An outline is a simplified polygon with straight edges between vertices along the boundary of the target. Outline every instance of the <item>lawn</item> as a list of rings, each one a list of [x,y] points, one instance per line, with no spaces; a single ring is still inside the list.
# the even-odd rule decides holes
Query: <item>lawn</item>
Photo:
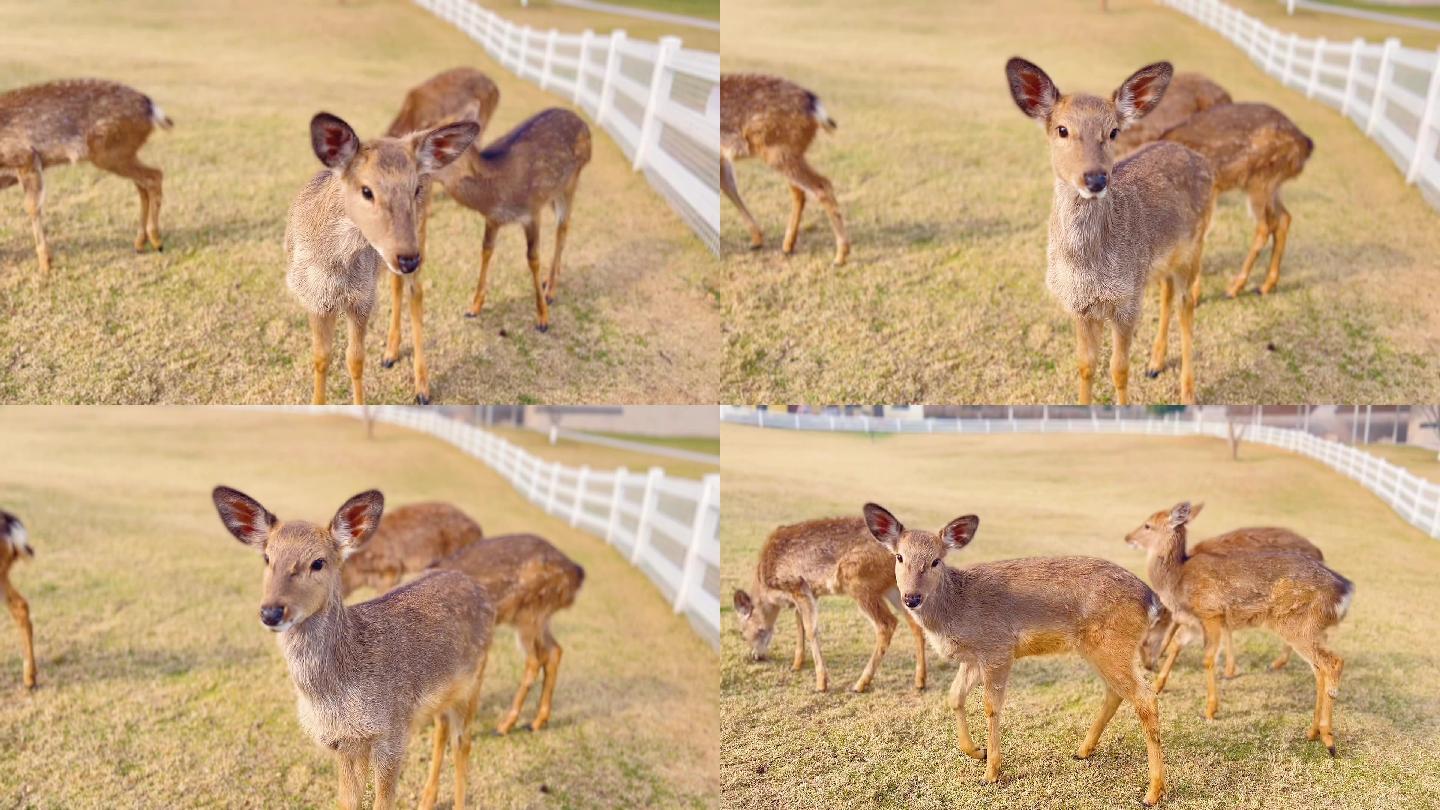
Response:
[[[705,475],[719,472],[717,466],[619,449],[559,437],[554,445],[550,445],[548,432],[539,432],[528,429],[496,426],[491,431],[546,461],[556,461],[573,466],[587,464],[596,469],[626,467],[632,472],[643,472],[653,466],[661,467],[670,475],[697,479]],[[639,441],[639,437],[624,436],[628,439]]]
[[[491,141],[542,108],[570,103],[508,73],[458,30],[407,1],[233,0],[193,3],[182,0],[22,0],[0,6],[0,67],[6,89],[60,77],[101,76],[127,82],[153,97],[177,123],[171,132],[155,132],[140,157],[165,171],[164,254],[135,255],[131,249],[137,203],[134,185],[87,165],[48,170],[45,222],[55,260],[51,277],[39,276],[21,194],[13,189],[0,197],[0,402],[133,403],[301,403],[311,396],[311,349],[306,314],[285,287],[282,238],[289,201],[320,167],[309,146],[308,121],[320,109],[342,116],[365,138],[382,133],[409,87],[456,64],[477,66],[501,85],[501,103],[484,137]],[[433,395],[436,402],[717,402],[720,316],[711,289],[719,263],[606,136],[595,130],[592,162],[582,173],[550,332],[536,333],[532,287],[519,226],[502,231],[490,275],[487,307],[478,320],[463,318],[477,278],[483,219],[446,198],[435,203],[423,278],[426,288],[426,343]],[[371,402],[412,402],[408,317],[400,364],[379,368],[391,304],[385,281],[366,341],[366,385]],[[331,401],[350,401],[343,361],[346,329],[340,328],[329,383]],[[545,214],[540,252],[548,268],[553,220]]]
[[[0,411],[0,442],[8,458],[0,473],[3,506],[25,519],[38,555],[11,573],[33,612],[41,686],[32,693],[21,692],[16,635],[8,618],[0,624],[0,806],[46,808],[111,807],[333,807],[337,781],[334,759],[300,730],[290,678],[272,637],[255,622],[263,566],[255,554],[229,538],[215,514],[208,491],[222,481],[252,494],[282,517],[325,521],[347,496],[369,487],[381,488],[391,506],[430,498],[451,501],[475,517],[489,535],[531,530],[545,536],[586,568],[587,576],[576,604],[553,619],[554,634],[565,649],[550,727],[496,739],[490,731],[512,697],[524,664],[508,628],[497,630],[474,732],[470,795],[475,807],[714,807],[719,755],[716,726],[715,654],[638,571],[605,543],[546,516],[489,470],[441,441],[382,423],[370,441],[356,419],[202,409],[145,408],[115,409],[11,408]],[[428,730],[412,741],[398,796],[401,806],[414,806],[429,760]],[[440,796],[449,797],[452,772],[447,763]]]
[[[1230,461],[1226,443],[1217,439],[1102,435],[890,436],[806,433],[722,426],[726,496],[722,514],[721,796],[726,807],[1101,808],[1136,806],[1145,785],[1145,750],[1132,708],[1123,706],[1089,762],[1071,760],[1102,699],[1100,681],[1077,656],[1029,658],[1015,664],[1002,719],[1006,757],[1000,785],[982,786],[983,766],[959,753],[945,695],[956,668],[937,664],[932,650],[928,690],[914,692],[912,645],[902,623],[869,694],[845,692],[869,655],[873,634],[851,600],[821,599],[822,648],[831,677],[831,692],[814,693],[812,668],[792,674],[788,662],[795,631],[793,610],[781,613],[769,662],[752,663],[736,631],[728,593],[750,584],[758,548],[774,526],[818,516],[856,514],[868,499],[884,504],[908,525],[936,530],[961,513],[978,513],[982,524],[973,546],[946,560],[952,564],[1037,555],[1082,554],[1108,558],[1143,576],[1144,556],[1123,544],[1123,536],[1153,512],[1188,498],[1207,503],[1194,528],[1198,538],[1246,525],[1287,525],[1322,546],[1328,563],[1355,581],[1358,590],[1349,616],[1330,640],[1347,662],[1335,712],[1338,759],[1303,738],[1314,706],[1313,677],[1299,658],[1279,674],[1264,669],[1281,645],[1269,632],[1237,632],[1238,679],[1222,682],[1220,714],[1213,723],[1203,720],[1205,688],[1198,647],[1185,650],[1160,701],[1161,734],[1169,774],[1165,808],[1418,807],[1440,804],[1440,773],[1426,764],[1440,759],[1440,654],[1419,640],[1440,634],[1440,617],[1433,609],[1440,545],[1411,528],[1366,490],[1317,463],[1267,447],[1247,444],[1239,462]],[[977,692],[968,703],[971,728],[981,746],[985,722]]]
[[[1399,466],[1424,479],[1440,484],[1440,462],[1434,449],[1408,445],[1378,443],[1364,446],[1364,451]]]
[[[811,162],[834,181],[855,248],[845,267],[832,269],[833,237],[818,206],[810,206],[795,257],[782,257],[778,246],[791,204],[781,179],[757,160],[737,165],[739,187],[767,233],[767,248],[753,253],[734,207],[722,205],[725,270],[721,297],[725,323],[724,402],[1072,402],[1076,394],[1073,325],[1043,286],[1052,174],[1043,135],[1014,107],[1002,71],[1006,58],[1020,54],[1043,66],[1065,91],[1111,92],[1130,72],[1155,59],[1209,74],[1239,98],[1277,105],[1317,142],[1305,174],[1288,184],[1283,195],[1294,219],[1279,288],[1274,296],[1222,297],[1248,247],[1254,226],[1239,195],[1222,197],[1206,247],[1202,302],[1197,315],[1195,369],[1199,400],[1210,403],[1423,401],[1440,386],[1440,294],[1434,284],[1440,218],[1377,145],[1335,111],[1279,85],[1222,38],[1182,14],[1144,0],[1115,1],[1103,16],[1097,3],[1049,0],[1018,4],[931,2],[879,4],[855,0],[793,1],[727,0],[723,22],[725,70],[771,72],[792,78],[818,94],[840,129],[820,136],[810,150]],[[1131,396],[1138,402],[1174,401],[1178,396],[1178,342],[1172,339],[1169,368],[1155,381],[1139,373],[1159,320],[1152,293],[1131,351]],[[1114,392],[1103,373],[1096,397],[1108,401]]]
[[[629,37],[655,42],[664,36],[678,36],[687,48],[716,52],[721,48],[720,32],[623,15],[600,12],[560,5],[546,0],[534,0],[523,6],[516,0],[505,0],[505,2],[480,2],[479,4],[519,24],[542,30],[554,28],[563,32],[578,33],[588,28],[600,33],[623,28]],[[668,12],[715,19],[719,18],[718,3],[713,0],[633,0],[617,3],[612,0],[602,0],[613,4],[633,6],[640,9]]]
[[[1294,15],[1287,14],[1284,3],[1271,0],[1226,0],[1230,4],[1270,26],[1284,32],[1293,32],[1305,37],[1325,37],[1332,41],[1349,41],[1359,36],[1375,43],[1394,36],[1407,46],[1432,51],[1440,42],[1440,32],[1402,25],[1361,19],[1338,14],[1326,13],[1297,7]],[[1330,4],[1400,16],[1412,16],[1422,20],[1440,21],[1440,9],[1387,5],[1359,2],[1334,2]]]

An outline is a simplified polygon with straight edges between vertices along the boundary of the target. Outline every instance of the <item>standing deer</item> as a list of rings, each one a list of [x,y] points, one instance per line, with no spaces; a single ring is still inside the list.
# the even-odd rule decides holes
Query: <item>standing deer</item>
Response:
[[[1332,716],[1344,661],[1325,644],[1326,633],[1346,615],[1354,593],[1354,584],[1312,557],[1288,551],[1188,555],[1186,548],[1187,525],[1193,514],[1190,503],[1183,502],[1155,513],[1130,534],[1131,542],[1147,549],[1147,567],[1156,591],[1180,623],[1200,624],[1204,633],[1207,686],[1206,719],[1214,719],[1218,711],[1218,692],[1215,666],[1216,650],[1225,628],[1264,626],[1279,634],[1312,668],[1316,682],[1315,711],[1306,739],[1320,739],[1331,755],[1335,755]],[[1168,672],[1180,647],[1171,645],[1161,674]]]
[[[829,595],[851,596],[875,630],[875,641],[870,660],[850,691],[866,692],[899,624],[886,604],[887,600],[899,611],[900,602],[890,555],[874,543],[862,517],[817,519],[776,528],[762,547],[754,576],[753,595],[737,589],[732,598],[742,634],[755,661],[764,660],[773,637],[773,629],[781,608],[788,603],[796,608],[798,633],[792,669],[799,672],[803,667],[807,635],[815,667],[816,691],[827,691],[829,675],[820,651],[817,597]],[[910,615],[901,611],[914,636],[916,649],[915,689],[923,689],[926,684],[925,635]]]
[[[415,399],[420,405],[430,402],[428,374],[423,351],[423,291],[414,274],[423,259],[416,226],[429,176],[455,160],[473,142],[480,128],[470,120],[399,138],[381,138],[361,143],[352,128],[338,117],[321,112],[311,120],[312,149],[325,167],[304,187],[291,206],[285,232],[288,287],[309,313],[312,342],[314,385],[312,403],[326,403],[326,384],[337,314],[344,312],[348,325],[347,362],[354,404],[364,404],[364,338],[375,298],[377,275],[386,268],[410,286]]]
[[[37,672],[33,646],[33,630],[30,619],[28,603],[9,580],[9,570],[16,561],[34,556],[34,552],[28,541],[28,533],[18,517],[0,509],[0,580],[8,607],[20,633],[23,658],[23,683],[26,688],[33,689],[36,685]]]
[[[763,233],[741,198],[735,178],[733,165],[735,161],[757,156],[789,182],[793,206],[782,248],[784,255],[793,254],[808,193],[816,197],[825,209],[836,239],[835,266],[844,265],[850,246],[845,224],[830,181],[809,165],[804,156],[819,129],[834,132],[838,125],[827,113],[816,94],[779,77],[751,74],[723,74],[721,79],[721,185],[726,195],[740,212],[750,232],[752,251],[763,246]]]
[[[1149,782],[1143,801],[1149,807],[1160,801],[1165,783],[1156,698],[1136,668],[1135,653],[1148,627],[1157,619],[1161,604],[1153,591],[1131,573],[1108,561],[1086,557],[1028,558],[976,564],[963,569],[951,567],[943,561],[948,552],[961,550],[973,540],[980,520],[971,514],[952,520],[938,533],[906,529],[890,512],[871,502],[863,510],[871,535],[894,556],[894,575],[905,605],[939,655],[960,662],[949,696],[962,753],[986,761],[985,782],[998,782],[1001,763],[999,722],[1013,661],[1024,656],[1075,652],[1089,662],[1105,681],[1105,703],[1075,757],[1088,759],[1122,700],[1129,700],[1137,713],[1148,747]],[[977,681],[983,681],[988,732],[986,749],[977,749],[970,736],[964,702]]]
[[[1116,158],[1124,158],[1141,147],[1160,138],[1164,132],[1182,123],[1194,114],[1219,105],[1232,103],[1232,97],[1225,89],[1204,75],[1190,72],[1176,72],[1157,106],[1141,119],[1123,128],[1115,143]]]
[[[1257,293],[1264,295],[1273,292],[1278,282],[1291,216],[1280,197],[1281,186],[1301,173],[1314,148],[1314,142],[1280,111],[1266,104],[1243,103],[1217,106],[1196,114],[1164,132],[1163,140],[1184,145],[1203,155],[1214,169],[1216,193],[1239,189],[1246,194],[1251,214],[1256,222],[1256,231],[1240,271],[1227,288],[1227,296],[1234,297],[1242,291],[1261,250],[1273,239],[1269,270]]]
[[[348,597],[354,590],[367,585],[382,593],[397,585],[404,575],[425,570],[435,562],[483,536],[481,526],[453,504],[439,502],[427,502],[400,506],[386,512],[373,538],[347,560],[341,572],[343,595]]]
[[[1301,554],[1320,562],[1324,559],[1321,550],[1305,538],[1288,529],[1273,527],[1249,527],[1231,531],[1203,541],[1186,550],[1192,556],[1206,554],[1222,555],[1285,551]],[[1141,648],[1142,664],[1152,670],[1157,669],[1163,651],[1169,643],[1185,646],[1190,640],[1190,628],[1180,628],[1178,634],[1173,616],[1167,607],[1157,622],[1149,631]],[[1227,623],[1222,630],[1221,644],[1224,650],[1226,662],[1223,678],[1233,678],[1237,674],[1230,627]],[[1279,670],[1288,664],[1292,649],[1286,645],[1281,654],[1269,667],[1273,670]],[[1140,536],[1127,536],[1126,543],[1145,552],[1149,549],[1138,544],[1154,537]],[[1157,692],[1163,689],[1169,675],[1169,670],[1160,673],[1157,679]],[[1200,513],[1205,504],[1197,503],[1191,507],[1191,520]]]
[[[1122,128],[1146,116],[1159,102],[1172,75],[1171,65],[1161,62],[1144,67],[1122,83],[1110,99],[1084,94],[1062,95],[1042,69],[1023,59],[1013,57],[1006,66],[1012,97],[1024,113],[1045,125],[1055,182],[1049,230],[1047,288],[1075,321],[1081,404],[1090,404],[1102,329],[1108,321],[1112,332],[1111,374],[1117,404],[1128,404],[1129,348],[1141,315],[1145,285],[1152,275],[1160,279],[1161,313],[1147,376],[1155,379],[1165,366],[1171,303],[1177,284],[1181,294],[1180,319],[1182,348],[1180,399],[1187,404],[1196,401],[1192,360],[1195,299],[1192,291],[1201,269],[1204,238],[1214,204],[1213,174],[1204,157],[1178,144],[1156,143],[1115,164],[1112,146]]]
[[[441,72],[409,90],[406,94],[400,110],[386,131],[387,137],[399,138],[411,133],[436,127],[464,118],[472,119],[480,126],[481,132],[492,117],[500,99],[499,87],[482,72],[473,68],[461,67]]]
[[[527,260],[533,277],[538,331],[545,332],[549,327],[548,305],[553,302],[558,285],[561,261],[580,173],[591,159],[591,132],[579,115],[564,109],[553,108],[541,111],[483,149],[468,149],[462,158],[437,176],[449,195],[463,206],[479,212],[485,219],[481,264],[476,293],[466,317],[476,318],[484,305],[487,279],[498,230],[506,224],[519,223],[524,227],[527,245]],[[555,247],[548,279],[542,283],[539,260],[539,222],[545,206],[553,208],[556,218]],[[398,331],[391,326],[390,345],[398,345]]]
[[[84,161],[135,182],[140,197],[140,224],[133,248],[142,253],[147,243],[158,251],[164,250],[159,230],[159,214],[162,196],[162,172],[141,162],[137,155],[155,126],[169,130],[174,124],[149,97],[125,85],[103,80],[85,79],[59,81],[16,89],[0,95],[0,189],[19,183],[25,194],[25,208],[30,219],[40,268],[48,273],[52,262],[41,219],[44,195],[43,169],[56,165]]]
[[[481,583],[495,602],[497,623],[515,627],[518,642],[526,657],[525,671],[509,711],[500,721],[496,730],[501,735],[507,734],[515,725],[537,674],[544,673],[539,706],[530,728],[535,731],[543,729],[550,718],[552,700],[563,650],[551,633],[549,624],[553,613],[572,605],[584,579],[584,569],[543,538],[529,533],[488,538],[470,543],[436,563],[434,567],[459,571]]]
[[[255,500],[233,489],[217,486],[212,497],[223,524],[242,543],[261,553],[266,566],[259,616],[263,627],[275,633],[296,690],[301,724],[317,743],[336,752],[340,761],[339,804],[344,809],[358,808],[373,768],[376,810],[392,808],[411,730],[432,715],[436,720],[432,761],[419,806],[428,810],[436,801],[445,743],[448,733],[455,772],[454,808],[464,808],[470,739],[468,724],[476,711],[496,610],[483,586],[456,572],[433,572],[371,601],[348,607],[343,604],[339,572],[344,560],[372,536],[383,512],[383,495],[373,490],[355,496],[342,505],[327,527],[301,521],[280,521]]]

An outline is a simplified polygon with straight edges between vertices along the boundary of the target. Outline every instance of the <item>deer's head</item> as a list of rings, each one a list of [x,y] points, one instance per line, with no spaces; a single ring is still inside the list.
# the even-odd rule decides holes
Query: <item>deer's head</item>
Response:
[[[1148,554],[1163,549],[1177,531],[1188,524],[1204,507],[1203,502],[1192,505],[1190,502],[1182,502],[1169,509],[1157,511],[1138,527],[1127,534],[1124,539],[1127,544]]]
[[[752,660],[759,661],[765,660],[773,637],[773,629],[781,607],[780,603],[776,600],[766,598],[757,591],[757,595],[754,599],[746,591],[738,589],[733,594],[733,603],[742,637],[750,648]]]
[[[870,532],[895,558],[895,571],[896,583],[905,606],[912,610],[918,609],[943,581],[945,568],[942,562],[947,552],[960,550],[972,541],[978,529],[979,519],[974,515],[966,515],[953,520],[937,533],[920,530],[908,530],[889,512],[879,505],[871,503],[864,506],[864,515]]]

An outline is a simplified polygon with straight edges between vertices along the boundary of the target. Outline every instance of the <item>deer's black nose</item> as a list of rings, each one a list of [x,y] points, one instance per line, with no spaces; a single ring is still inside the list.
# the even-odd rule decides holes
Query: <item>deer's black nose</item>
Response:
[[[1093,193],[1098,193],[1106,189],[1108,180],[1107,173],[1102,171],[1093,171],[1085,173],[1083,178],[1087,189]]]
[[[923,600],[923,595],[916,593],[908,593],[904,595],[903,600],[907,608],[914,609],[919,607]]]
[[[284,613],[284,606],[262,606],[260,613],[261,619],[263,624],[270,627],[277,626],[282,620]]]
[[[419,254],[397,255],[397,262],[401,271],[408,274],[418,269],[421,263],[421,258]]]

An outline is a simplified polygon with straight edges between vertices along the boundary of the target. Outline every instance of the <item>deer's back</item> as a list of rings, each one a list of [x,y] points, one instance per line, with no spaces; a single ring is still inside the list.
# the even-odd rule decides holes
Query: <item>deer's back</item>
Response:
[[[561,198],[591,157],[592,141],[588,125],[575,113],[561,108],[550,108],[532,117],[478,152],[471,152],[437,175],[459,202],[481,210],[486,217],[502,223],[527,220],[546,205]],[[474,174],[479,161],[483,161],[483,174]]]
[[[33,151],[39,153],[45,166],[89,160],[93,152],[118,144],[138,150],[153,129],[151,101],[147,96],[122,84],[102,80],[83,79],[59,81],[19,88],[0,95],[0,165],[12,166],[28,162]]]
[[[408,91],[399,113],[387,130],[387,137],[398,137],[417,131],[433,128],[454,120],[474,103],[479,105],[481,131],[494,113],[499,100],[499,90],[496,84],[481,71],[466,66],[442,72]]]
[[[758,577],[769,588],[794,593],[807,587],[817,595],[839,593],[866,577],[888,577],[890,587],[894,586],[894,558],[870,534],[862,516],[817,519],[779,527],[770,534],[762,548],[757,568]]]
[[[346,572],[353,570],[357,575],[391,577],[408,572],[422,570],[437,560],[450,555],[463,546],[482,537],[483,532],[479,524],[454,505],[442,502],[427,502],[405,505],[386,511],[374,536],[361,550],[344,562]]]
[[[1291,551],[1323,562],[1323,554],[1317,546],[1291,530],[1277,527],[1246,527],[1222,534],[1199,543],[1188,551],[1191,556],[1199,554],[1225,554],[1261,551]]]
[[[1231,103],[1231,97],[1225,89],[1202,74],[1185,72],[1175,75],[1166,90],[1159,105],[1147,115],[1124,130],[1117,140],[1117,154],[1126,155],[1146,143],[1159,139],[1165,131],[1182,123],[1195,114],[1219,105]]]
[[[1184,145],[1206,157],[1214,169],[1217,191],[1277,184],[1300,174],[1313,149],[1313,142],[1287,116],[1269,105],[1257,103],[1226,104],[1198,113],[1163,134],[1164,140]]]
[[[769,146],[784,146],[803,152],[813,140],[819,125],[814,114],[817,99],[814,93],[786,79],[763,74],[726,74],[721,76],[721,131],[722,147],[729,156],[739,158],[761,153]]]
[[[522,613],[531,612],[550,613],[572,605],[584,578],[584,569],[545,539],[533,534],[517,534],[487,538],[470,543],[437,563],[437,567],[463,572],[484,586],[495,601],[498,623],[512,623]]]
[[[1337,607],[1351,586],[1347,580],[1311,556],[1287,551],[1258,551],[1246,554],[1192,556],[1183,564],[1178,595],[1184,612],[1202,619],[1211,616],[1225,617],[1233,626],[1257,625],[1311,611],[1328,617],[1328,624],[1338,620]]]
[[[379,256],[345,214],[340,181],[330,170],[326,169],[316,174],[297,195],[289,210],[284,240],[287,260],[286,285],[307,310],[313,313],[327,313],[340,309],[369,315],[374,305],[376,277],[382,265]]]

